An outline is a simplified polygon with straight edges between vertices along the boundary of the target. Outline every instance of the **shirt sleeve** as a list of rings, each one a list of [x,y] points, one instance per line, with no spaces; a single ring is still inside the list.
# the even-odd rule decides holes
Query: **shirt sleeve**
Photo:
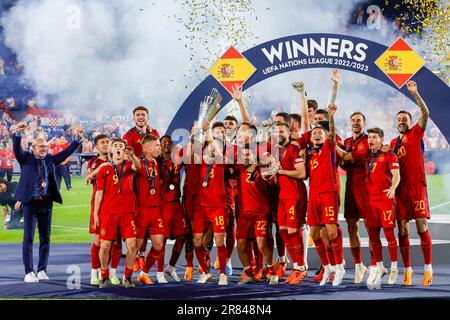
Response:
[[[389,153],[389,169],[391,170],[395,169],[399,169],[399,165],[398,158],[394,153],[390,152]]]
[[[96,178],[97,188],[98,191],[102,191],[105,189],[106,179],[106,170],[109,168],[106,166],[101,169],[100,170]]]
[[[414,136],[418,137],[419,139],[423,139],[425,131],[425,129],[423,129],[417,122],[412,129]]]

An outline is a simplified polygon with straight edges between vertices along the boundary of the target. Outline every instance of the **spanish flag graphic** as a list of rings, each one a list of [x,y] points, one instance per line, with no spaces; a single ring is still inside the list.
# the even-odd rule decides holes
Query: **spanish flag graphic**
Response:
[[[232,88],[236,83],[240,86],[247,81],[256,70],[256,68],[239,52],[232,46],[231,46],[210,69],[211,75],[231,94],[233,90]]]
[[[416,73],[424,66],[425,62],[402,38],[398,38],[392,46],[387,49],[375,62],[375,63],[386,75],[390,80],[394,82],[399,89]]]

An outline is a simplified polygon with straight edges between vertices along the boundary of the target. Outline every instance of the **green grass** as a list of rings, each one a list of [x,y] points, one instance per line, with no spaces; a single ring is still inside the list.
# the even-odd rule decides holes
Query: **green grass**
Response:
[[[63,189],[62,194],[64,205],[55,204],[53,212],[52,232],[51,239],[52,243],[87,243],[91,241],[91,236],[88,232],[90,206],[91,186],[84,185],[84,179],[78,178],[72,178],[72,190],[69,192]],[[428,193],[430,200],[430,204],[432,215],[450,214],[450,203],[434,208],[433,207],[450,201],[450,197],[448,191],[450,188],[450,175],[431,175],[427,176],[428,184]],[[6,230],[0,229],[0,243],[17,243],[22,241],[23,230]],[[343,200],[345,184],[345,177],[342,177],[341,182],[342,190],[341,194],[342,198],[341,204],[343,205]],[[1,214],[0,221],[0,225],[3,226],[3,214]],[[38,242],[38,235],[36,232],[35,242]],[[344,211],[342,206],[341,208],[341,213]]]

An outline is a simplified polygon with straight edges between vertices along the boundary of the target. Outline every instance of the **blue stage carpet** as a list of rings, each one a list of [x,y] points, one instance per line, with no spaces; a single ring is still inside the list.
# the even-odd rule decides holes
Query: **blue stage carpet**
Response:
[[[234,275],[230,279],[230,286],[222,287],[217,286],[218,272],[213,270],[214,277],[212,282],[205,285],[199,285],[193,282],[169,283],[165,285],[139,286],[135,289],[125,289],[120,287],[101,289],[89,285],[90,269],[90,252],[88,244],[66,244],[52,245],[48,271],[51,281],[32,284],[23,283],[24,270],[23,269],[20,244],[1,244],[0,269],[0,298],[78,298],[130,299],[203,300],[210,299],[219,300],[230,299],[234,300],[263,299],[290,300],[294,299],[303,300],[343,300],[360,299],[364,300],[393,299],[450,299],[450,265],[434,265],[434,285],[428,288],[420,285],[423,273],[422,268],[414,268],[413,286],[409,287],[382,285],[382,290],[369,290],[363,285],[353,285],[353,269],[348,269],[342,286],[338,287],[327,286],[319,287],[317,283],[312,282],[313,271],[309,272],[309,277],[299,286],[294,286],[283,284],[273,286],[263,283],[241,286],[236,285],[242,270],[234,269]],[[72,268],[81,270],[81,289],[68,289],[67,281],[70,274],[65,272]],[[181,279],[184,274],[184,266],[178,266],[177,270]],[[37,265],[37,246],[35,246],[35,265]],[[154,271],[150,276],[156,283],[156,276]],[[402,282],[402,269],[400,272],[398,283]],[[383,278],[383,283],[387,283],[387,278]],[[122,268],[119,268],[119,274],[122,275]],[[194,272],[194,281],[198,277]]]

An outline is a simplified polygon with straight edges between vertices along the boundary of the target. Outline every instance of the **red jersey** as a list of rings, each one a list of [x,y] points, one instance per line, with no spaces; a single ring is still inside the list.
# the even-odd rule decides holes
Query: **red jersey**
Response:
[[[97,191],[103,191],[103,199],[101,203],[101,209],[102,215],[107,215],[125,213],[135,213],[135,195],[133,191],[133,180],[134,172],[132,169],[132,161],[125,161],[116,166],[116,171],[112,164],[102,167],[97,176]],[[120,187],[120,193],[119,190],[119,185]]]
[[[0,151],[0,168],[7,169],[13,169],[13,161],[15,158],[14,152],[13,149],[9,148],[5,148]]]
[[[201,185],[198,192],[198,203],[203,206],[214,207],[218,208],[221,207],[225,208],[225,182],[224,177],[225,165],[221,164],[214,163],[210,165],[203,163],[200,169],[200,181],[199,181]],[[206,181],[207,183],[206,188],[204,185]],[[209,174],[209,178],[205,178],[208,176]]]
[[[391,141],[391,148],[396,155],[397,155],[400,167],[401,180],[400,185],[405,187],[416,183],[422,183],[426,185],[426,180],[424,164],[424,146],[423,139],[425,131],[418,123],[405,133],[402,138],[398,137]]]
[[[345,150],[351,153],[355,161],[351,162],[346,162],[345,166],[347,174],[346,188],[352,189],[356,191],[361,190],[361,188],[366,189],[367,167],[366,169],[365,157],[369,149],[368,142],[368,137],[366,133],[362,133],[354,139],[352,136],[344,141]]]
[[[300,149],[298,146],[291,143],[288,144],[278,150],[278,155],[281,167],[284,170],[295,170],[295,165],[301,162],[299,155]],[[279,174],[279,182],[280,188],[279,199],[283,199],[296,201],[300,199],[299,194],[298,183],[299,179],[292,178],[285,175]]]
[[[397,156],[390,151],[386,152],[379,151],[375,153],[371,152],[366,156],[366,162],[368,175],[367,182],[370,197],[386,195],[383,191],[390,188],[392,184],[392,177],[391,170],[395,169],[399,169],[399,165]]]
[[[161,205],[161,182],[160,177],[161,177],[158,165],[156,160],[140,159],[141,165],[141,169],[137,172],[136,176],[137,186],[137,204],[139,208],[144,207],[155,207]],[[153,189],[155,191],[150,191]]]
[[[238,192],[239,196],[240,208],[244,211],[249,211],[261,213],[268,213],[270,209],[269,200],[267,196],[268,190],[268,183],[261,177],[260,168],[256,168],[253,174],[246,171],[246,166],[237,164],[234,169],[238,172]]]
[[[335,147],[336,143],[331,143],[329,139],[326,139],[325,142],[321,148],[308,148],[307,165],[306,165],[308,172],[310,184],[310,196],[327,192],[338,192],[337,181],[336,183],[337,177],[336,156]]]
[[[313,146],[311,140],[312,134],[312,130],[309,130],[302,134],[300,138],[294,140],[299,144],[301,149],[306,149],[307,147],[311,147]],[[342,138],[338,135],[336,133],[336,143],[338,144],[342,144]]]
[[[102,159],[97,156],[95,156],[88,161],[87,166],[87,174],[90,174],[99,167],[99,166],[108,161]],[[93,190],[91,200],[91,207],[93,211],[95,199],[95,195],[97,190],[97,180],[93,180],[92,182]]]
[[[180,175],[180,170],[183,165],[176,164],[170,159],[164,159],[161,157],[158,158],[159,172],[161,172],[160,180],[162,180],[161,187],[161,194],[163,202],[169,202],[179,200],[181,196],[180,183],[181,182]],[[172,185],[173,189],[169,186]]]
[[[153,129],[150,133],[147,128],[145,133],[140,131],[135,127],[133,127],[124,134],[123,139],[127,142],[127,146],[131,146],[133,148],[134,152],[137,157],[141,157],[143,153],[141,142],[143,137],[148,134],[156,135],[159,139],[161,137],[156,129]]]

